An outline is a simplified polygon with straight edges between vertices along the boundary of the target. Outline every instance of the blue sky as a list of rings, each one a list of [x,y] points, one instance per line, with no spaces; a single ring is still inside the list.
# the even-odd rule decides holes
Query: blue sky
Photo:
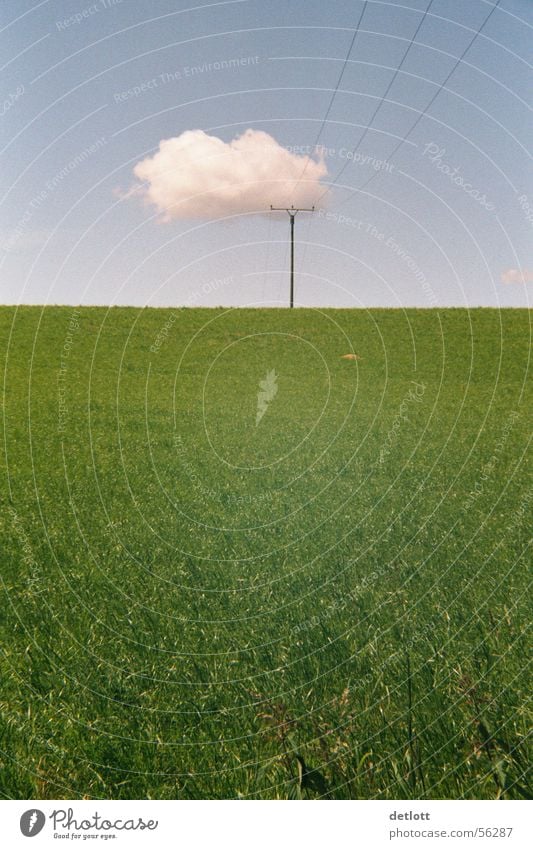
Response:
[[[494,5],[492,0],[435,0],[391,89],[364,137],[360,139],[404,54],[429,0],[369,1],[336,96],[331,100],[364,2],[241,0],[196,6],[191,2],[121,0],[24,2],[7,0],[1,10],[2,70],[0,261],[2,265],[0,302],[160,305],[286,305],[288,296],[288,219],[267,214],[270,199],[265,192],[265,210],[225,219],[162,221],[155,208],[128,194],[136,163],[157,153],[160,141],[196,129],[229,142],[249,128],[267,132],[282,146],[297,152],[313,151],[316,140],[326,149],[324,191],[333,182],[313,215],[300,215],[296,222],[296,303],[317,306],[528,306],[533,282],[532,230],[533,192],[530,164],[531,36],[533,1],[503,0],[436,100],[410,133],[410,129]],[[408,139],[389,160],[400,138]]]

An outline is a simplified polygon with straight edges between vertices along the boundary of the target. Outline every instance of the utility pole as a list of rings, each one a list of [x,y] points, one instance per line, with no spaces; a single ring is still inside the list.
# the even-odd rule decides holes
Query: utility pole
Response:
[[[296,208],[292,206],[289,208],[275,208],[271,205],[270,207],[271,211],[285,211],[289,214],[290,222],[290,304],[290,308],[294,308],[294,220],[297,213],[302,211],[314,213],[315,207],[309,208]]]

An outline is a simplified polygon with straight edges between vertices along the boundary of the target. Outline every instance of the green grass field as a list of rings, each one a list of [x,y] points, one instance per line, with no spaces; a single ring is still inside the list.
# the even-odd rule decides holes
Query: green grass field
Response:
[[[528,671],[528,518],[532,497],[525,456],[528,440],[530,315],[521,310],[164,310],[1,307],[0,338],[4,361],[3,413],[0,794],[8,798],[521,798],[527,795]],[[267,379],[263,415],[257,423],[259,384]],[[340,359],[354,351],[360,360]]]

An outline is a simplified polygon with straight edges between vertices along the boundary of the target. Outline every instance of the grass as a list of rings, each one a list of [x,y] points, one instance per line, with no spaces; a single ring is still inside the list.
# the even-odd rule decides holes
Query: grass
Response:
[[[528,522],[531,493],[527,472],[529,313],[518,310],[163,310],[1,307],[0,338],[4,356],[2,515],[0,794],[8,798],[520,798],[527,795]],[[258,393],[264,379],[261,421],[256,425]],[[351,351],[361,359],[342,360]]]

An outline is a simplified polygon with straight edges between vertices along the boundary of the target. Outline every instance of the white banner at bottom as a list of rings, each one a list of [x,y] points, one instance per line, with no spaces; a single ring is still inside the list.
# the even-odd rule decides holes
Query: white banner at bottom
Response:
[[[234,849],[267,849],[291,847],[306,849],[323,849],[328,846],[350,849],[379,849],[383,847],[410,847],[452,849],[466,846],[505,849],[525,849],[533,845],[531,830],[532,812],[528,801],[293,801],[88,801],[10,801],[0,801],[0,844],[8,849],[22,846],[35,848],[79,845],[127,849],[131,847],[182,847],[196,849],[230,846]]]

